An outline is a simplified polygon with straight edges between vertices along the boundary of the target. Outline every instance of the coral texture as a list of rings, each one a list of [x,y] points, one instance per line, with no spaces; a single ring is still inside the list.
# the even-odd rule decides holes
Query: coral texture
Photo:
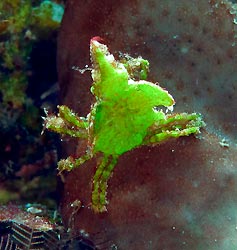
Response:
[[[198,143],[192,138],[183,138],[159,147],[143,147],[124,154],[120,159],[110,182],[108,214],[94,215],[86,205],[75,210],[72,205],[79,199],[85,204],[90,204],[90,192],[92,184],[91,175],[96,165],[95,160],[89,161],[81,168],[66,175],[62,200],[62,213],[65,224],[72,228],[75,234],[86,231],[99,249],[160,249],[178,250],[183,249],[204,250],[232,250],[236,249],[237,204],[236,195],[237,180],[236,169],[236,128],[237,116],[236,81],[237,77],[236,44],[236,6],[227,1],[219,0],[181,1],[165,0],[131,1],[79,1],[68,0],[59,41],[58,67],[62,101],[81,114],[88,114],[92,100],[89,90],[91,81],[90,76],[72,70],[73,65],[83,69],[89,63],[88,44],[91,37],[98,35],[104,38],[112,51],[125,51],[134,57],[140,55],[151,63],[150,80],[158,79],[161,84],[169,89],[177,102],[176,111],[199,112],[203,114],[207,125],[207,131]],[[75,154],[74,143],[68,143],[64,150]],[[84,144],[79,144],[76,153],[80,154]]]

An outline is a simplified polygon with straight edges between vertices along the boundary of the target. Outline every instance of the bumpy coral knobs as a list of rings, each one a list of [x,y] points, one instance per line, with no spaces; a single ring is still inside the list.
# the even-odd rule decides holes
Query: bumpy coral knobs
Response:
[[[95,95],[96,102],[92,105],[90,113],[85,118],[79,117],[66,106],[59,106],[59,113],[56,115],[50,115],[45,118],[45,127],[50,130],[58,133],[76,137],[80,139],[87,139],[88,143],[88,149],[85,155],[79,158],[75,159],[71,156],[64,160],[61,160],[58,164],[59,171],[69,171],[79,166],[99,153],[102,154],[102,158],[93,177],[92,208],[95,212],[103,212],[107,210],[106,206],[108,202],[106,198],[107,188],[107,182],[111,175],[120,155],[139,146],[146,145],[154,145],[159,144],[169,139],[199,133],[201,127],[205,126],[200,114],[193,113],[167,114],[161,109],[162,106],[166,109],[172,110],[174,103],[173,97],[164,89],[157,85],[145,80],[148,73],[149,62],[140,57],[134,58],[126,55],[120,61],[116,60],[112,54],[110,54],[106,45],[102,44],[98,38],[92,38],[90,44],[91,59],[93,64],[92,75],[93,83],[90,91]]]

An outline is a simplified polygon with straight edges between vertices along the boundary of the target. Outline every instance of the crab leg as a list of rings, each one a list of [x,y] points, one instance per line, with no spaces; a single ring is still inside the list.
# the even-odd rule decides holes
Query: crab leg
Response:
[[[107,182],[110,177],[114,167],[116,165],[118,157],[117,156],[105,155],[102,160],[102,161],[98,167],[95,174],[93,178],[93,182],[92,201],[92,208],[97,212],[102,212],[106,211],[106,206],[107,202],[106,197],[107,186]]]
[[[159,124],[155,124],[150,130],[144,141],[144,144],[156,144],[165,141],[170,138],[177,138],[181,136],[187,136],[191,134],[195,134],[200,132],[200,127],[206,126],[205,125],[205,124],[202,120],[200,115],[195,113],[191,114],[183,113],[179,114],[177,114],[168,116],[164,121],[160,121],[160,123]]]
[[[88,124],[88,123],[84,117],[80,117],[77,115],[71,110],[66,106],[64,105],[60,106],[58,106],[59,112],[59,114],[58,115],[69,124],[71,125],[69,126],[75,127],[79,129],[87,129],[89,125]]]
[[[80,157],[75,159],[72,157],[71,156],[65,159],[60,160],[58,163],[58,168],[60,174],[63,171],[71,171],[71,170],[80,166],[85,162],[93,157],[91,156],[93,155],[87,154],[84,155]]]
[[[89,125],[88,126],[88,121],[84,118],[79,117],[66,106],[62,105],[63,106],[58,106],[59,111],[57,115],[49,115],[46,113],[47,116],[43,118],[44,120],[44,125],[47,129],[58,133],[75,137],[87,139],[88,135],[88,133],[87,129]]]

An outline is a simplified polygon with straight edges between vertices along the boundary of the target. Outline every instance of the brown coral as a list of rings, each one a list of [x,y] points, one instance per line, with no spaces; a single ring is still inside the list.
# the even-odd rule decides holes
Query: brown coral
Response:
[[[70,68],[75,65],[82,69],[89,62],[88,47],[90,38],[96,35],[103,37],[111,47],[111,51],[127,52],[133,56],[141,55],[150,61],[152,80],[158,80],[169,89],[177,101],[175,109],[190,112],[196,111],[204,114],[208,131],[200,140],[188,138],[182,139],[156,148],[140,148],[124,155],[119,162],[110,185],[108,215],[95,215],[86,207],[90,202],[91,175],[96,162],[90,162],[83,167],[66,176],[64,193],[62,201],[62,211],[65,222],[76,234],[82,230],[87,231],[96,243],[98,248],[111,249],[116,246],[120,249],[192,249],[196,250],[203,249],[235,249],[237,245],[235,238],[237,201],[236,196],[237,179],[236,170],[236,124],[237,120],[236,85],[237,74],[236,66],[236,19],[235,10],[236,6],[227,1],[219,0],[181,1],[163,0],[135,1],[99,1],[77,2],[69,0],[59,40],[59,56],[58,60],[59,76],[63,101],[83,115],[88,112],[90,101],[89,90],[91,82],[89,75],[85,76]],[[84,206],[71,216],[73,202],[79,198]],[[67,147],[67,151],[74,152],[74,147]],[[222,137],[227,138],[227,143],[222,144]]]

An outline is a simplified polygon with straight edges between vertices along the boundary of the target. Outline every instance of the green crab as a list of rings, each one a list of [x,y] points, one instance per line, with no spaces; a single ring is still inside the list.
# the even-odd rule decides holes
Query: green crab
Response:
[[[201,128],[204,124],[200,114],[195,113],[189,114],[185,113],[173,114],[171,112],[175,103],[173,97],[164,89],[158,85],[145,80],[149,67],[149,62],[140,57],[134,58],[127,55],[120,60],[115,60],[114,56],[109,52],[107,46],[103,44],[96,38],[92,38],[90,42],[90,49],[91,59],[93,67],[91,73],[93,81],[91,91],[95,97],[95,103],[92,105],[90,113],[85,117],[80,117],[72,111],[66,106],[58,106],[59,111],[57,115],[48,115],[45,119],[45,127],[50,130],[58,133],[88,140],[88,146],[87,150],[83,156],[78,158],[69,157],[58,162],[58,171],[70,171],[80,166],[86,161],[100,154],[102,155],[101,160],[97,167],[93,179],[91,206],[95,212],[102,212],[107,211],[106,206],[108,202],[106,198],[107,188],[107,183],[120,156],[126,152],[142,145],[157,145],[169,139],[199,133]],[[165,112],[161,109],[165,107]]]

